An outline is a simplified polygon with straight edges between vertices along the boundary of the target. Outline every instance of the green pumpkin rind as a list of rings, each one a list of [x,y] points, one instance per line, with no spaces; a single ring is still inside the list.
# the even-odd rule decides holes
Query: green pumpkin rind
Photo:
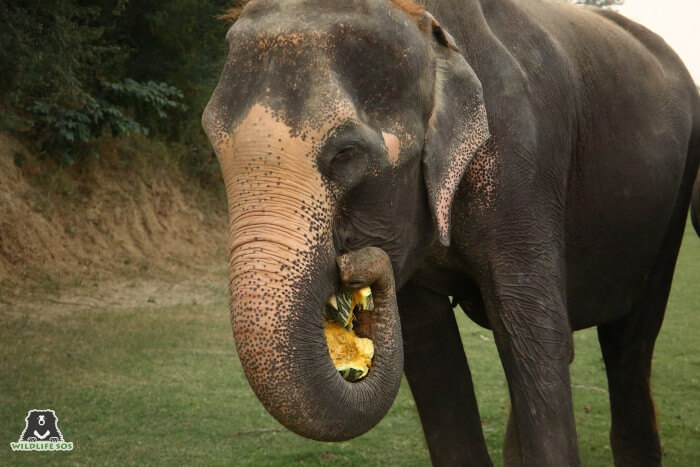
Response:
[[[352,301],[353,296],[351,291],[340,291],[336,296],[338,307],[338,312],[336,316],[336,321],[342,326],[347,328],[351,326],[353,316]]]
[[[364,371],[356,368],[349,367],[339,370],[338,370],[340,374],[346,381],[353,382],[357,381],[365,377],[369,370]]]
[[[326,305],[327,319],[336,322],[348,330],[352,328],[353,311],[351,306],[353,297],[352,291],[341,290],[330,298],[328,303]]]

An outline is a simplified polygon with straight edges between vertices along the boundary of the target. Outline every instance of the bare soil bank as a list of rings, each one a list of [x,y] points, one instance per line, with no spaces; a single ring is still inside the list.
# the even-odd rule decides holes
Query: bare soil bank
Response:
[[[38,294],[91,280],[125,277],[137,278],[196,275],[198,271],[210,271],[218,264],[225,266],[226,213],[224,200],[216,186],[205,189],[179,169],[176,163],[163,156],[165,149],[147,141],[121,140],[106,142],[98,149],[101,157],[66,169],[33,157],[17,140],[0,134],[0,301],[18,293],[33,289]],[[160,151],[153,158],[143,151]]]

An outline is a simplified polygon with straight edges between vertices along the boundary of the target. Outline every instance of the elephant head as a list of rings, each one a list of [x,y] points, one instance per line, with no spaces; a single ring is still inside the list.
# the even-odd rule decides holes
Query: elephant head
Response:
[[[444,245],[449,242],[451,200],[467,165],[488,134],[480,83],[452,39],[429,14],[412,5],[383,0],[332,2],[325,0],[255,0],[247,5],[227,35],[229,53],[221,78],[203,115],[203,124],[220,162],[228,198],[231,319],[238,355],[253,390],[268,411],[293,432],[318,440],[346,440],[368,431],[384,416],[396,396],[402,373],[402,341],[394,290],[417,266],[436,236]],[[368,377],[353,383],[345,381],[333,368],[323,331],[325,303],[341,282],[350,287],[372,286],[376,304],[370,333],[377,349]]]

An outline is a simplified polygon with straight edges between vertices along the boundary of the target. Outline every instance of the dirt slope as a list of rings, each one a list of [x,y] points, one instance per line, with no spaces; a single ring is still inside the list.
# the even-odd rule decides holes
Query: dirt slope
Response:
[[[100,148],[100,159],[82,167],[62,168],[34,158],[14,139],[0,135],[0,299],[3,287],[48,276],[61,282],[67,277],[109,277],[132,272],[140,274],[182,271],[212,262],[225,264],[226,215],[224,202],[186,177],[172,164],[159,164],[146,157],[127,157],[129,151],[134,152],[133,142],[113,142]]]

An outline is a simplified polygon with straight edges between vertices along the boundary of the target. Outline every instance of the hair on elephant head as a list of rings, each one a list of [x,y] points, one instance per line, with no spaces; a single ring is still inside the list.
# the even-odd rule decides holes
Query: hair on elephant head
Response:
[[[254,0],[245,7],[227,35],[229,54],[220,81],[203,115],[203,125],[220,160],[228,198],[231,317],[238,353],[250,384],[267,410],[293,431],[314,439],[342,440],[364,433],[383,417],[397,393],[402,373],[401,336],[393,284],[403,282],[417,265],[437,235],[443,244],[449,243],[451,201],[467,165],[488,134],[480,83],[451,38],[429,14],[404,2],[359,0],[354,2]],[[340,282],[360,286],[354,275],[373,288],[375,307],[372,335],[377,349],[368,377],[351,384],[334,371],[323,334],[324,303]],[[360,264],[350,267],[346,261],[336,264],[337,258],[354,251]]]

